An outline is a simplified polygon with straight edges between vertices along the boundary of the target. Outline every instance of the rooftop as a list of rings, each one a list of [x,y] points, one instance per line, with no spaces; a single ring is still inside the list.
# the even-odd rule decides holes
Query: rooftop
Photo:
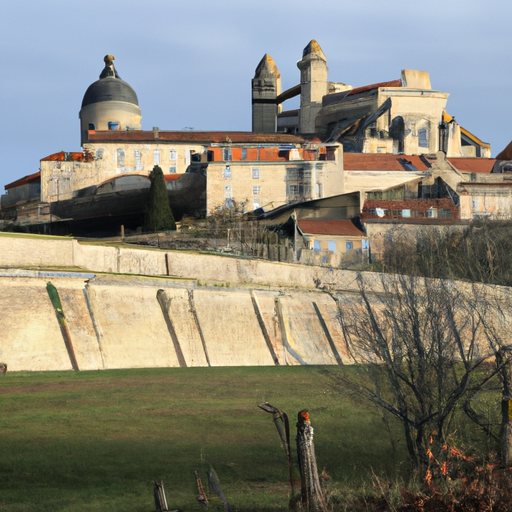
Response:
[[[398,155],[386,153],[344,153],[343,157],[344,167],[344,171],[414,171],[425,172],[429,170],[428,164],[420,156],[414,155]]]
[[[353,224],[351,220],[299,220],[297,223],[300,230],[303,234],[327,235],[342,236],[365,236],[365,234]]]
[[[273,134],[246,132],[224,131],[195,131],[191,130],[177,131],[162,131],[158,130],[146,131],[139,130],[127,131],[97,131],[91,130],[87,133],[89,142],[115,142],[119,141],[130,142],[147,142],[157,140],[163,142],[190,142],[211,144],[234,143],[252,143],[256,144],[271,143],[281,144],[286,143],[300,144],[304,143],[304,138],[295,135],[283,134]]]
[[[402,82],[400,78],[395,80],[389,81],[372,84],[356,88],[350,91],[349,95],[352,95],[375,89],[381,88],[394,87],[402,87]]]

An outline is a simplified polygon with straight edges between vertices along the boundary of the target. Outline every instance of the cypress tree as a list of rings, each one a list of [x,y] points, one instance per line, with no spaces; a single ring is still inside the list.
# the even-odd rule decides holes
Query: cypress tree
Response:
[[[155,165],[149,176],[151,183],[145,217],[144,224],[144,231],[151,232],[175,230],[176,226],[174,218],[169,203],[167,189],[162,170],[159,166]]]

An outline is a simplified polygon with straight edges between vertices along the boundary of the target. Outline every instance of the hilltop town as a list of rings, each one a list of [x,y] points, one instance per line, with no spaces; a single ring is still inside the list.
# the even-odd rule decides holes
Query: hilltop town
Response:
[[[57,152],[41,158],[39,170],[6,185],[0,203],[0,314],[2,321],[0,376],[7,376],[2,390],[7,404],[4,425],[7,442],[20,439],[19,449],[5,448],[7,485],[25,489],[52,468],[58,476],[48,495],[59,492],[69,480],[72,496],[79,481],[89,504],[91,491],[101,484],[96,503],[114,509],[108,494],[121,493],[129,511],[143,498],[134,499],[124,490],[133,487],[142,496],[159,463],[163,475],[173,466],[173,498],[193,507],[208,502],[195,469],[200,498],[190,498],[186,474],[209,449],[235,497],[264,494],[277,482],[271,510],[373,510],[366,488],[354,497],[331,490],[361,478],[354,469],[366,463],[371,470],[379,510],[425,510],[446,510],[445,505],[488,502],[510,503],[509,471],[512,467],[511,346],[508,341],[512,310],[512,270],[507,259],[512,245],[512,143],[493,159],[490,145],[457,123],[448,105],[448,93],[433,88],[429,72],[403,68],[393,80],[355,86],[329,80],[326,55],[314,39],[304,49],[298,64],[299,83],[283,92],[278,65],[265,53],[251,78],[252,132],[144,129],[137,93],[118,73],[113,55],[106,55],[99,78],[86,88],[79,113],[82,152]],[[261,470],[276,464],[261,447],[267,446],[253,418],[256,406],[272,415],[287,455],[291,491],[289,495],[282,476],[260,477]],[[157,178],[161,178],[162,203],[172,210],[172,229],[147,229],[146,218]],[[314,408],[315,418],[330,417],[334,442],[320,441],[323,471],[318,475],[312,441],[313,432],[305,405]],[[297,439],[299,483],[295,482],[287,414],[267,402],[276,398],[290,408],[299,406]],[[465,456],[456,446],[476,437],[482,427],[483,457]],[[391,478],[406,472],[404,461],[409,463],[409,482],[400,483],[395,505],[387,499],[394,489]],[[155,510],[168,510],[162,480],[155,481]],[[304,430],[309,438],[308,457],[300,455]],[[70,454],[77,440],[75,461],[53,465]],[[388,480],[378,480],[374,462],[380,462]],[[96,456],[109,459],[103,477]],[[216,454],[208,437],[212,432],[221,447]],[[291,366],[310,366],[308,373],[291,372]],[[143,439],[139,455],[126,449]],[[351,429],[364,448],[346,436]],[[118,487],[108,484],[121,471]],[[147,455],[149,440],[158,456]],[[299,108],[284,108],[295,97]],[[388,448],[378,448],[387,435],[390,441]],[[366,400],[371,414],[360,414]],[[326,472],[325,459],[338,474]],[[22,466],[21,478],[9,468]],[[217,481],[210,475],[210,496]],[[41,418],[25,411],[41,409]],[[226,447],[237,454],[224,457]],[[260,506],[236,510],[266,510]],[[306,481],[315,475],[315,487]]]
[[[196,220],[231,212],[258,225],[258,229],[277,234],[280,243],[289,246],[288,260],[337,267],[382,260],[386,236],[399,225],[410,233],[430,225],[445,231],[467,225],[473,221],[511,219],[512,153],[510,146],[492,159],[490,145],[457,123],[447,104],[449,94],[435,89],[428,72],[403,68],[394,80],[354,87],[341,82],[329,81],[326,55],[314,39],[304,49],[298,65],[300,83],[282,92],[280,71],[270,55],[263,55],[252,79],[252,132],[143,129],[137,94],[119,75],[112,55],[106,55],[100,77],[86,89],[79,114],[82,152],[59,152],[41,158],[40,170],[5,185],[5,192],[1,197],[0,230],[98,237],[141,232],[150,184],[149,175],[155,165],[163,170],[171,208],[182,233]],[[286,101],[298,96],[298,109],[285,109]]]

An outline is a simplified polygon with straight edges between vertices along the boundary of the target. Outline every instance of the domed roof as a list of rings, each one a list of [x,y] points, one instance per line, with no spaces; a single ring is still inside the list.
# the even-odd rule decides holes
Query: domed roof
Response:
[[[134,104],[138,106],[138,99],[136,94],[132,87],[126,82],[121,79],[117,73],[113,65],[114,56],[108,55],[104,57],[105,67],[100,75],[100,79],[90,85],[85,93],[82,103],[82,108],[90,104],[107,101],[120,101]]]

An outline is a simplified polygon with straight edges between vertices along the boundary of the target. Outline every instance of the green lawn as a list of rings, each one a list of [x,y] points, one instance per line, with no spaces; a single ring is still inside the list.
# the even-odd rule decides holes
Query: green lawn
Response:
[[[215,467],[233,510],[287,510],[289,490],[286,460],[271,415],[259,409],[258,404],[266,400],[289,414],[293,441],[297,411],[309,409],[313,423],[318,466],[332,478],[327,483],[338,496],[371,480],[371,474],[386,474],[392,479],[404,466],[405,453],[398,424],[392,424],[395,450],[380,411],[340,390],[335,390],[323,367],[250,367],[245,368],[182,368],[79,372],[9,373],[0,379],[0,508],[3,512],[48,511],[153,511],[154,507],[152,492],[154,479],[160,478],[164,481],[169,507],[189,511],[202,509],[195,499],[197,494],[194,472],[197,468],[207,488],[206,472],[210,463]],[[357,371],[354,367],[329,371]],[[214,502],[210,509],[221,509]]]

